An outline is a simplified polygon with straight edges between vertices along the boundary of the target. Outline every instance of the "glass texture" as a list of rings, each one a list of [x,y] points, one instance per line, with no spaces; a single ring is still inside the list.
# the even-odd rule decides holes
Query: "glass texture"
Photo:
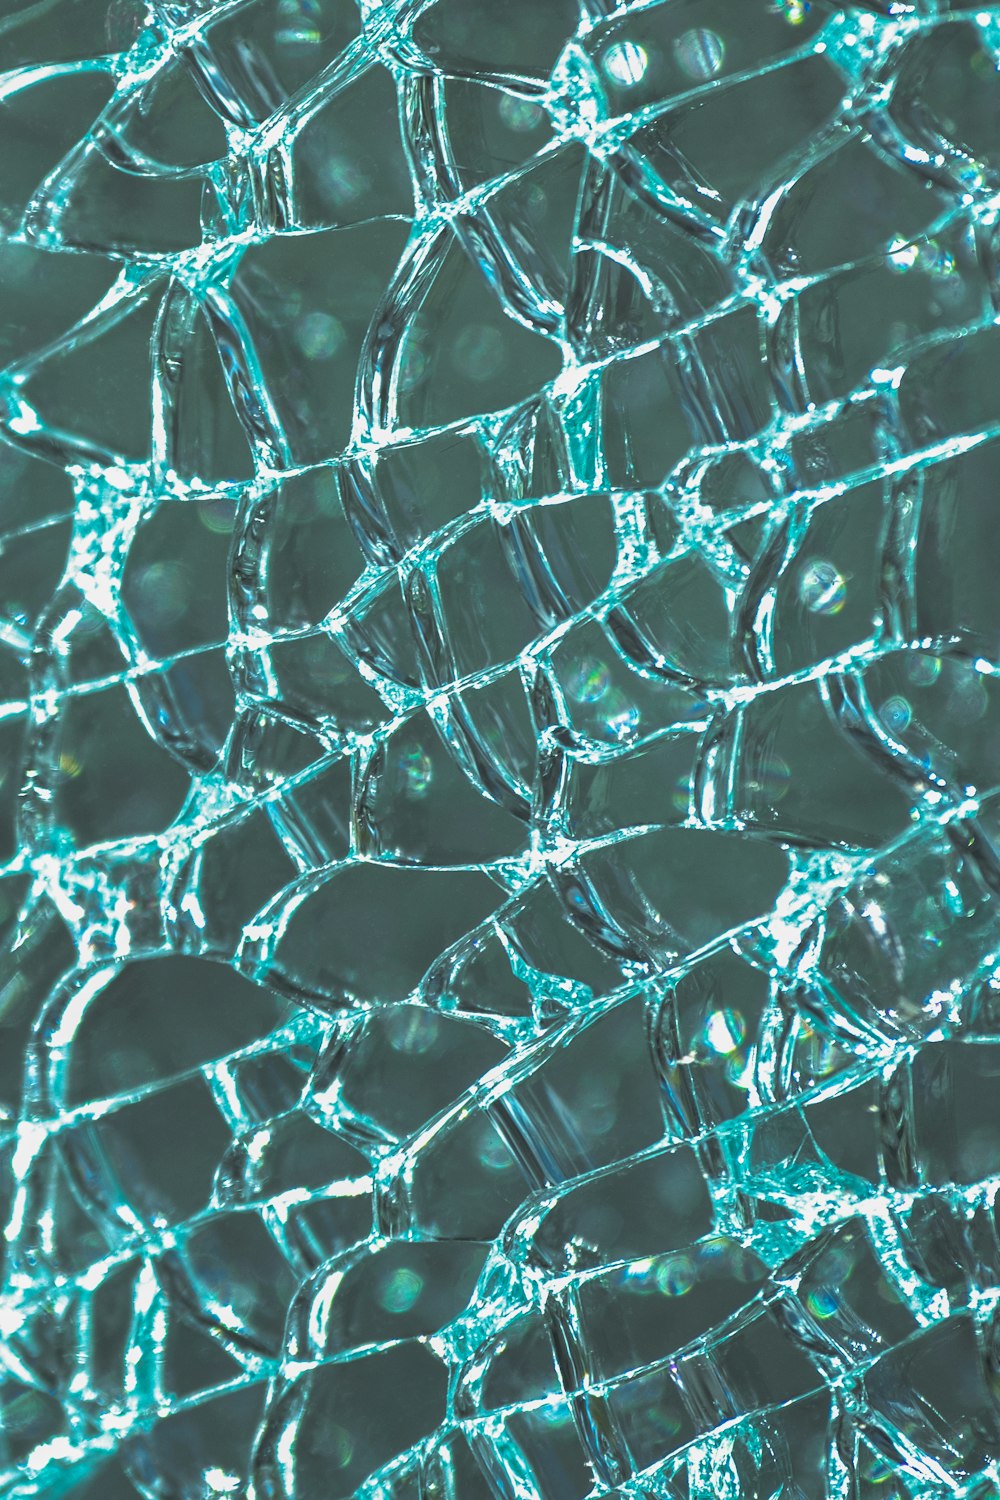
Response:
[[[597,1500],[984,1500],[1000,1494],[1000,550],[1000,6],[911,0],[2,0],[0,36],[0,1494],[98,1500]]]

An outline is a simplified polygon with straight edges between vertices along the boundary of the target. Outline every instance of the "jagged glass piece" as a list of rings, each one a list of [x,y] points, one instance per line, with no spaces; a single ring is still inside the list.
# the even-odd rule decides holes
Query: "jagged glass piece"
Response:
[[[0,16],[0,1250],[0,1494],[106,1500],[339,1500],[867,1500],[1000,1495],[1000,949],[1000,616],[994,519],[1000,431],[1000,8],[925,0],[6,0]]]

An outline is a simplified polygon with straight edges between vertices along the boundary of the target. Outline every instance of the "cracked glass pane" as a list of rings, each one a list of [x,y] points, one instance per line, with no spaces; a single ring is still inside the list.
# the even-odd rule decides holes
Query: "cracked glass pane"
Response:
[[[1000,7],[914,0],[4,0],[0,35],[0,1494],[106,1500],[586,1500],[985,1500],[1000,1493],[1000,687],[996,498],[1000,421]]]

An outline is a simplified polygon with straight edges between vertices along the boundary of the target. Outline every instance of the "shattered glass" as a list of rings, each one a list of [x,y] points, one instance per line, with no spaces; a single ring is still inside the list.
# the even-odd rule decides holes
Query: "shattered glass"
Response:
[[[808,1500],[1000,1495],[1000,600],[996,514],[1000,404],[1000,6],[920,0],[5,0],[0,7],[0,1153],[0,1494],[180,1500],[376,1500]]]

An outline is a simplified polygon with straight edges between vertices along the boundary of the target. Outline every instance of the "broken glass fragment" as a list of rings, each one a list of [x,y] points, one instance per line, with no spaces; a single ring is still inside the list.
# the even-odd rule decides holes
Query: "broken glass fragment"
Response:
[[[5,0],[0,27],[0,1492],[91,1500],[482,1500],[925,1500],[1000,1495],[1000,950],[1000,619],[994,515],[1000,433],[1000,7],[922,0]]]

